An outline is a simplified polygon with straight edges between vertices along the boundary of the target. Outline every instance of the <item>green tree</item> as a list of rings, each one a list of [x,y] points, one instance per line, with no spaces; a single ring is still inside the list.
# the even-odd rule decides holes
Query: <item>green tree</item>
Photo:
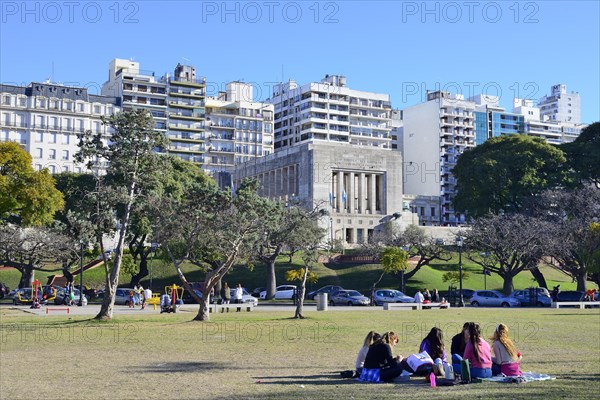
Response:
[[[510,214],[508,215],[489,215],[477,219],[470,230],[465,230],[460,234],[465,237],[465,245],[469,251],[466,252],[467,258],[503,278],[503,293],[508,294],[514,290],[513,279],[518,273],[536,267],[542,257],[547,254],[549,246],[544,234],[549,230],[549,224],[533,217],[520,214]]]
[[[541,192],[546,189],[562,186],[566,173],[563,167],[566,159],[562,151],[539,138],[516,134],[491,138],[481,145],[465,152],[459,157],[453,173],[457,180],[457,193],[453,201],[455,209],[472,217],[482,216],[491,213],[503,212],[507,213],[520,211],[526,199]]]
[[[26,226],[33,225],[47,225],[51,223],[55,213],[63,208],[64,204],[63,196],[55,187],[55,181],[46,169],[39,171],[33,171],[31,156],[17,144],[12,142],[0,142],[0,219],[13,218],[22,225]]]
[[[590,182],[600,186],[600,122],[596,122],[583,129],[577,139],[571,143],[562,144],[560,147],[565,152],[567,160],[567,165],[571,172],[573,180],[577,184],[582,184]]]
[[[146,110],[134,110],[116,114],[103,120],[104,124],[110,125],[112,132],[111,139],[107,142],[101,133],[92,134],[90,130],[80,136],[80,150],[76,157],[78,162],[86,163],[90,170],[98,170],[104,162],[108,164],[106,179],[98,172],[98,197],[103,193],[111,193],[110,204],[115,215],[117,243],[111,268],[106,267],[106,294],[96,319],[111,319],[125,243],[128,233],[132,212],[139,201],[147,201],[147,196],[158,183],[161,177],[160,172],[168,167],[163,157],[154,150],[167,148],[168,140],[164,134],[154,130],[154,120]],[[104,254],[102,237],[98,237],[101,250]]]
[[[234,266],[248,260],[255,251],[254,247],[257,237],[261,233],[262,221],[266,212],[272,208],[272,202],[259,196],[256,192],[257,185],[256,181],[244,180],[233,198],[228,190],[221,190],[213,184],[199,183],[188,189],[185,195],[179,199],[171,198],[164,199],[156,210],[157,222],[153,228],[156,239],[171,260],[184,286],[200,305],[198,313],[194,319],[200,321],[208,321],[210,317],[208,306],[211,291]],[[181,267],[184,262],[191,263],[206,272],[202,298],[196,296]]]
[[[380,261],[382,268],[382,272],[378,280],[373,283],[371,290],[371,301],[373,301],[374,293],[376,287],[382,279],[385,274],[396,274],[405,271],[408,267],[408,252],[398,247],[387,247],[382,249],[380,255]]]
[[[558,190],[545,192],[535,200],[535,216],[547,225],[547,229],[544,233],[545,240],[549,248],[546,255],[552,256],[554,261],[551,265],[555,268],[574,278],[577,283],[577,290],[585,292],[588,275],[594,268],[595,254],[600,251],[600,235],[597,220],[600,213],[600,189],[593,186],[589,186],[572,190]]]

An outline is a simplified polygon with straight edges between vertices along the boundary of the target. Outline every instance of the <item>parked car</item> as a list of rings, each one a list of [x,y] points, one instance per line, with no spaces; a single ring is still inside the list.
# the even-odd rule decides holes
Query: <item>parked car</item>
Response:
[[[274,298],[277,299],[295,299],[296,292],[297,288],[295,285],[281,285],[276,287],[276,292]],[[260,299],[265,299],[266,297],[266,290],[265,290],[260,293]]]
[[[523,290],[517,290],[513,291],[509,297],[515,298],[521,302],[521,306],[528,306],[532,305],[532,299],[530,296],[530,291],[527,289]],[[549,296],[545,296],[539,293],[538,292],[537,298],[533,301],[535,301],[537,306],[551,306],[551,299]]]
[[[585,297],[585,292],[581,291],[563,291],[558,294],[558,301],[560,302],[573,301],[583,301],[584,295]]]
[[[255,297],[250,295],[245,288],[241,288],[243,289],[242,303],[252,303],[254,307],[258,305],[258,298]],[[233,304],[233,300],[235,292],[235,288],[231,288],[230,291],[231,301]]]
[[[61,287],[57,289],[56,296],[54,299],[54,302],[56,305],[67,304],[65,293],[65,288]],[[74,304],[79,304],[80,297],[81,293],[76,287],[74,290],[73,288],[74,297],[74,301],[73,299]],[[88,300],[86,296],[84,295],[82,299],[82,305],[86,306],[88,304]]]
[[[114,305],[126,305],[129,303],[130,295],[130,291],[131,291],[135,290],[131,288],[117,288],[116,290],[115,301]]]
[[[182,301],[186,304],[192,304],[196,303],[196,301],[188,290],[184,290],[182,297]],[[203,295],[201,291],[197,289],[193,289],[196,295],[200,297],[202,299]]]
[[[374,298],[373,300],[375,305],[379,306],[385,303],[409,303],[414,302],[414,298],[406,295],[400,291],[391,289],[381,289],[375,291]]]
[[[317,294],[326,293],[327,293],[329,297],[335,292],[344,289],[340,286],[332,285],[327,285],[316,290],[309,292],[306,296],[307,299],[314,300]]]
[[[264,287],[256,287],[258,288],[254,288],[250,294],[251,296],[259,298],[261,292],[266,291],[266,288]]]
[[[23,304],[31,304],[33,299],[33,297],[32,288],[21,288],[23,289],[18,289],[14,292],[13,299],[13,303],[14,305]],[[38,296],[38,297],[41,301],[41,291]]]
[[[481,291],[476,291],[470,299],[470,304],[475,307],[480,306],[492,306],[513,307],[517,307],[521,305],[521,302],[517,299],[513,297],[504,296],[503,294],[497,291],[493,290],[479,290]]]
[[[370,299],[359,292],[354,290],[340,290],[333,293],[330,299],[329,304],[333,306],[336,305],[349,305],[347,306],[361,305],[365,306],[370,304]]]

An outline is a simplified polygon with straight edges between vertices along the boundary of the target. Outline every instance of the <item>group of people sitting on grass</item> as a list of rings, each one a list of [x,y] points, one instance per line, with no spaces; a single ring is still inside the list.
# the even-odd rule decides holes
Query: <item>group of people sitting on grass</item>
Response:
[[[436,375],[441,376],[447,375],[451,371],[456,374],[461,374],[461,360],[468,360],[470,367],[470,376],[474,378],[489,378],[493,376],[503,374],[507,376],[521,376],[519,366],[522,356],[509,336],[509,328],[504,324],[498,324],[492,337],[492,346],[482,338],[481,329],[478,323],[468,322],[463,325],[463,330],[452,338],[451,351],[451,358],[448,359],[441,329],[434,327],[422,341],[418,352],[404,359],[401,355],[394,356],[394,349],[398,342],[398,335],[393,332],[387,332],[381,335],[373,331],[369,332],[358,354],[354,376],[365,382],[391,382],[405,371],[416,376],[429,376],[432,372]]]

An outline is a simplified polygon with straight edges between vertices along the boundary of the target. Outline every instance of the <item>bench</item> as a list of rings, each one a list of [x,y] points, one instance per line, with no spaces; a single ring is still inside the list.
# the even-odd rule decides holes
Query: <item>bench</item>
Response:
[[[594,302],[586,301],[573,301],[571,302],[552,302],[551,304],[551,308],[555,308],[557,309],[561,307],[562,306],[577,306],[581,309],[587,308],[585,307],[587,306],[591,306],[589,307],[595,306],[600,307],[600,301],[592,301]]]
[[[385,310],[404,309],[408,309],[421,310],[422,308],[422,304],[420,303],[384,303],[383,305],[383,309]]]
[[[51,307],[46,307],[46,315],[48,315],[49,311],[65,311],[65,309],[70,316],[70,307],[58,307],[49,308]]]
[[[252,303],[245,303],[237,304],[231,303],[229,304],[209,304],[209,312],[225,312],[225,311],[229,312],[229,309],[244,309],[248,312],[252,311],[252,310],[254,306]]]
[[[432,303],[422,304],[422,309],[429,309],[433,308],[442,309],[449,309],[450,307],[450,303],[446,302],[447,303]]]

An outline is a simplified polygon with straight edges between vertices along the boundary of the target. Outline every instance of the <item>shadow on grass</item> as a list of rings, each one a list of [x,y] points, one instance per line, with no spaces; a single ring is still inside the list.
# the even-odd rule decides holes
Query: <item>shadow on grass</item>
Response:
[[[252,378],[259,380],[257,383],[264,384],[291,385],[319,385],[364,384],[368,384],[368,383],[352,379],[341,378],[339,371],[313,375],[300,375],[278,376],[258,376]],[[425,385],[425,379],[414,378],[409,381],[400,383],[403,385]],[[401,384],[394,382],[388,382],[391,384]]]
[[[131,373],[129,372],[148,373],[170,373],[174,372],[181,373],[195,373],[204,371],[215,370],[230,370],[237,369],[230,363],[225,363],[209,361],[200,361],[194,362],[190,361],[188,362],[167,362],[154,365],[140,365],[133,368],[129,367],[123,372]]]

